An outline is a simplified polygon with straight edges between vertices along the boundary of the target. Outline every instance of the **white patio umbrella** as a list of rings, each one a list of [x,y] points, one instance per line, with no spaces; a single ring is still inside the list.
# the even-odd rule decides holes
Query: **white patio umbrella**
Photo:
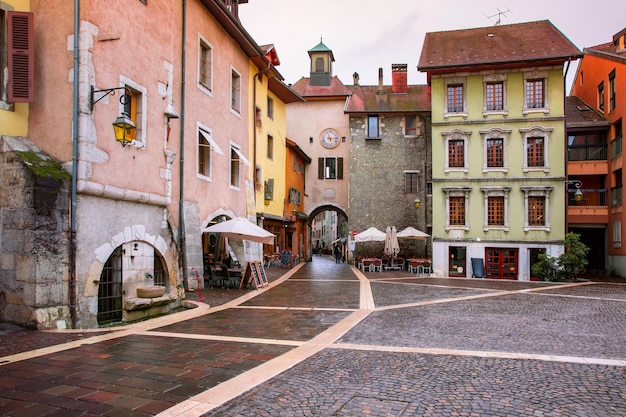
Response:
[[[275,235],[267,231],[246,219],[242,217],[237,218],[218,223],[203,229],[202,230],[203,233],[220,233],[222,236],[230,238],[254,241],[266,244],[273,244],[274,242]]]
[[[400,252],[399,241],[398,243],[397,232],[395,226],[388,227],[386,229],[386,237],[385,242],[384,253],[389,256],[394,257]]]
[[[412,227],[408,227],[397,233],[397,237],[400,238],[407,238],[419,240],[424,240],[430,236],[430,235]]]
[[[386,239],[386,234],[374,227],[371,227],[356,235],[355,236],[355,242],[383,241]]]

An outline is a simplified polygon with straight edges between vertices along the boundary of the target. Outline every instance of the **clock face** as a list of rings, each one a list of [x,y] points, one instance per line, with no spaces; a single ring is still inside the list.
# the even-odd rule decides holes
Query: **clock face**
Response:
[[[327,148],[332,148],[336,147],[339,143],[339,135],[337,131],[329,128],[330,129],[325,129],[321,134],[320,139],[323,146]]]

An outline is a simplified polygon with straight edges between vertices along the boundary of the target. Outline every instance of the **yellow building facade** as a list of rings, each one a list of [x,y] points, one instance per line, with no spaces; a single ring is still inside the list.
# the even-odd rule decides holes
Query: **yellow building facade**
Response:
[[[9,89],[14,80],[11,79],[11,62],[3,61],[3,66],[2,70],[3,74],[9,74],[9,77],[2,79],[2,84],[0,87],[0,135],[19,136],[28,136],[28,129],[29,103],[32,99],[20,100],[20,102],[9,98]],[[7,0],[0,3],[0,22],[2,22],[2,33],[8,35],[0,38],[3,43],[1,50],[8,50],[9,43],[6,39],[13,36],[8,27],[11,19],[15,12],[30,12],[30,0]],[[31,90],[33,80],[28,80]],[[32,48],[32,37],[29,41]]]

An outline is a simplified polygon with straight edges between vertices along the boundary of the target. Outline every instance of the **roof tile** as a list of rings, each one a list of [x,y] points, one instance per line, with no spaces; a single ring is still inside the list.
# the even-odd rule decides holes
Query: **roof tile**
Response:
[[[442,71],[470,67],[500,66],[504,64],[521,64],[540,61],[564,61],[582,57],[581,51],[548,20],[477,28],[426,33],[425,39],[418,67],[421,72]]]

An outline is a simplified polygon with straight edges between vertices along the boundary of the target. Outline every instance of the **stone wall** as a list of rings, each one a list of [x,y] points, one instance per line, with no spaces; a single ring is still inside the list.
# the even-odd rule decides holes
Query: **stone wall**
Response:
[[[68,281],[69,225],[69,183],[67,174],[51,159],[26,138],[3,136],[0,140],[0,320],[34,328],[51,328],[68,325],[69,321]]]
[[[400,114],[381,114],[379,118],[380,134],[381,139],[367,139],[367,115],[354,115],[350,117],[351,142],[349,179],[350,183],[350,203],[349,230],[362,231],[373,226],[385,232],[386,226],[395,226],[399,230],[409,226],[427,232],[431,217],[427,183],[431,181],[430,140],[430,119],[422,117],[418,118],[418,134],[414,136],[404,136],[404,116]],[[379,244],[356,244],[355,255],[381,255],[383,243]],[[418,172],[418,194],[405,194],[405,175],[407,171]],[[400,242],[403,252],[424,252],[424,242],[404,240]],[[414,208],[414,201],[417,196],[423,202],[419,209]]]

